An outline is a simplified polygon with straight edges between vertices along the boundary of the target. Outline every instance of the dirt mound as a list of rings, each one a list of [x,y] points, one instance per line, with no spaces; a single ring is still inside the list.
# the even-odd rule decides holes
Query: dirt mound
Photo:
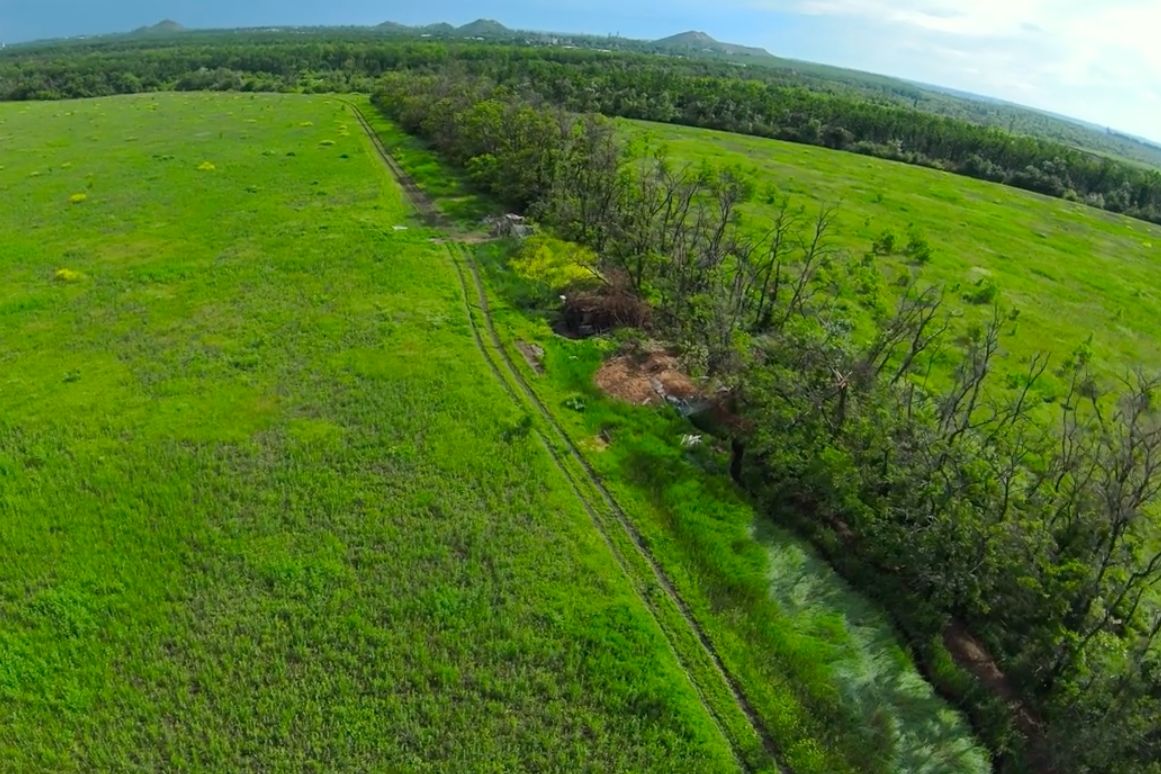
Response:
[[[574,338],[582,338],[624,327],[649,328],[651,321],[651,308],[631,292],[621,289],[609,287],[596,291],[579,291],[568,294],[565,298],[558,332]]]
[[[607,361],[596,373],[594,381],[601,390],[612,397],[638,405],[659,404],[664,403],[667,395],[686,402],[699,396],[699,391],[695,383],[682,369],[679,360],[670,353],[662,351],[645,351],[619,355]]]

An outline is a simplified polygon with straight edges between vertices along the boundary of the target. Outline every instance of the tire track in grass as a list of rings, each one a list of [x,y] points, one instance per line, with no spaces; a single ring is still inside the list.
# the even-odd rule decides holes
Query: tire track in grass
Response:
[[[649,612],[665,636],[670,649],[716,726],[731,746],[739,766],[746,770],[766,770],[772,765],[785,774],[792,774],[787,766],[779,762],[778,749],[757,712],[745,696],[738,680],[729,672],[713,644],[648,547],[646,541],[569,436],[524,377],[505,348],[494,324],[486,292],[476,264],[462,242],[447,242],[445,246],[459,278],[464,306],[476,344],[497,381],[521,408],[532,408],[542,422],[536,433]],[[395,161],[356,105],[347,102],[379,155],[423,219],[431,225],[445,225],[433,203]],[[469,285],[476,289],[476,307],[484,325],[479,323],[473,310]],[[490,346],[480,328],[486,328]]]

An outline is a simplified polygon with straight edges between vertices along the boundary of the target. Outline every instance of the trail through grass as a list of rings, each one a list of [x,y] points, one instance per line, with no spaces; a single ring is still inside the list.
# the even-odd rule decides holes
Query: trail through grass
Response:
[[[474,349],[451,265],[433,233],[415,222],[345,106],[328,98],[239,95],[157,96],[0,107],[0,225],[6,235],[0,250],[0,599],[0,756],[12,770],[186,769],[727,771],[734,758],[643,606],[563,480]]]
[[[516,307],[512,299],[534,296],[506,266],[503,244],[478,247],[475,256],[487,272],[496,324],[510,357],[622,506],[714,642],[796,771],[850,771],[988,772],[987,755],[975,741],[963,717],[935,695],[901,647],[885,615],[852,590],[800,540],[764,525],[728,482],[720,453],[710,450],[682,452],[679,440],[690,428],[673,413],[623,406],[603,398],[591,383],[594,370],[618,345],[609,340],[569,341],[553,335],[544,320]],[[452,197],[451,215],[461,212],[471,199],[461,182],[419,144],[380,119],[375,122],[396,157],[442,205],[442,192]],[[545,350],[544,373],[525,366],[514,346],[518,340],[538,342]]]

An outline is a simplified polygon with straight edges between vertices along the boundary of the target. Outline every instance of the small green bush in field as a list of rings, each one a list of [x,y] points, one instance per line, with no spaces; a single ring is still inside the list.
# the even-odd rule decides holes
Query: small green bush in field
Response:
[[[71,195],[69,201],[73,204],[81,204],[87,200],[87,194],[81,193],[76,193]]]
[[[993,302],[998,295],[999,289],[992,279],[985,278],[981,278],[966,292],[962,296],[963,300],[969,303],[979,305],[987,304]]]
[[[924,234],[918,229],[913,227],[909,232],[909,241],[905,249],[906,255],[914,262],[920,264],[925,264],[931,261],[932,255],[932,249]]]
[[[882,255],[886,256],[894,254],[897,244],[897,239],[895,234],[890,231],[885,231],[873,242],[873,253],[877,255]]]
[[[84,275],[77,271],[66,268],[60,268],[54,274],[54,279],[59,282],[70,283],[75,283],[84,279]]]
[[[543,286],[548,291],[558,291],[586,282],[595,282],[600,279],[595,270],[597,255],[584,246],[547,236],[539,235],[527,239],[510,262],[511,268],[521,278]]]

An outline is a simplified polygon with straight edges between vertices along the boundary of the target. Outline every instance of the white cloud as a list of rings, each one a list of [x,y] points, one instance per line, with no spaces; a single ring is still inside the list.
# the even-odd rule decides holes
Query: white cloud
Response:
[[[1026,102],[1161,139],[1161,117],[1155,109],[1161,93],[1161,0],[736,0],[752,8],[828,19],[844,26],[870,67],[878,66],[906,76]]]

